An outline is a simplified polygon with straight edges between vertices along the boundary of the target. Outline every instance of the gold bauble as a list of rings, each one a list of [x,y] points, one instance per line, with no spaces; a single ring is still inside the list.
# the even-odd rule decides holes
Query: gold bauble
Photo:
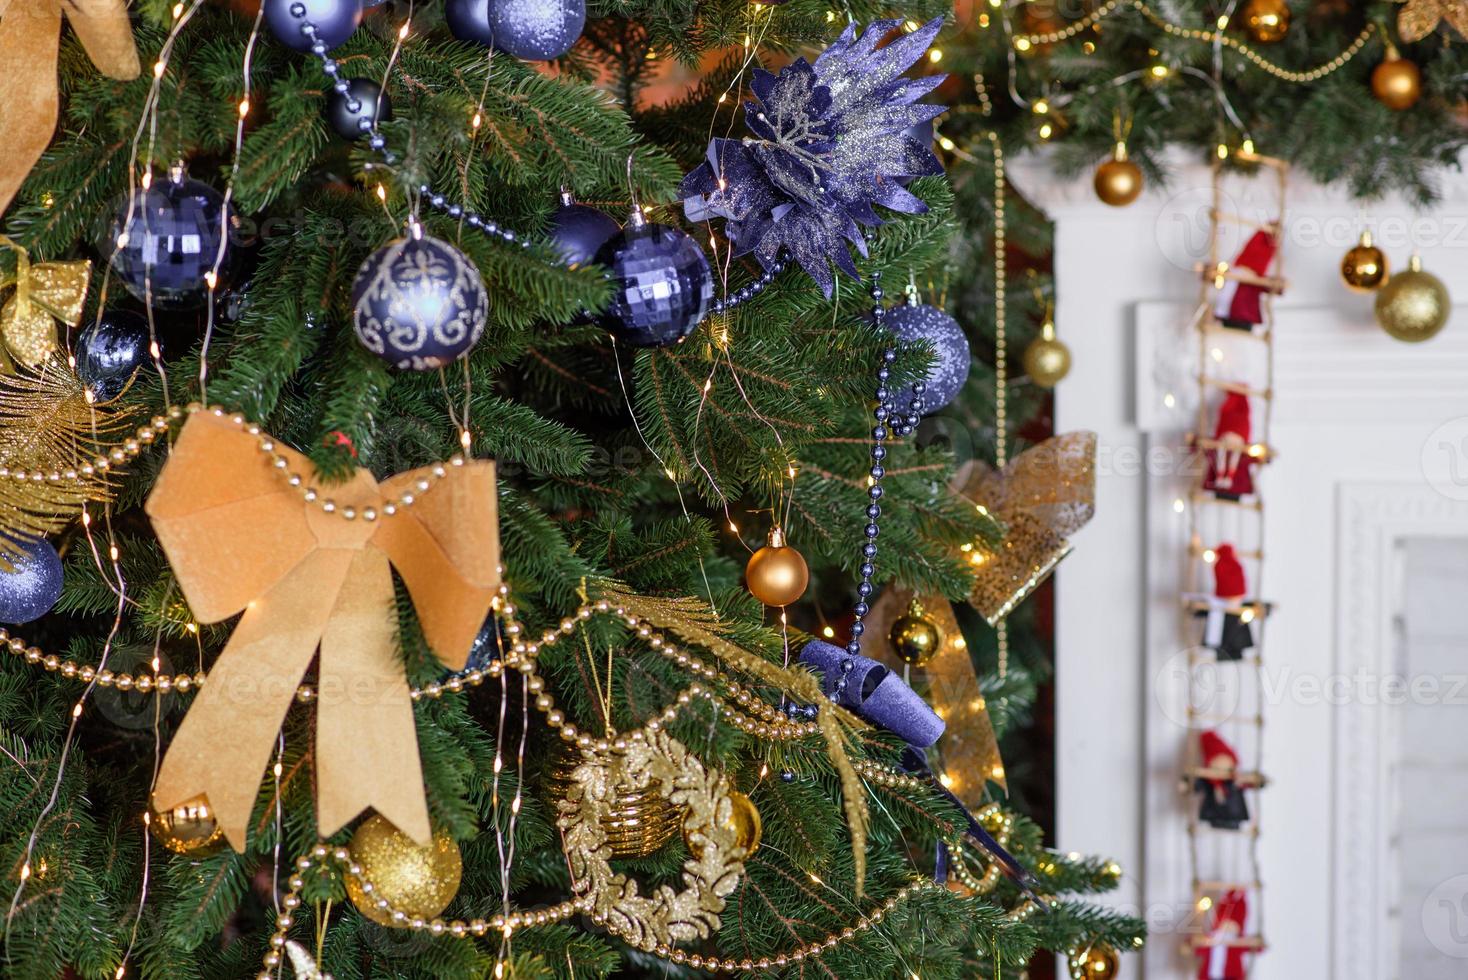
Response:
[[[1027,375],[1040,387],[1053,388],[1068,374],[1071,364],[1071,355],[1067,346],[1056,338],[1053,323],[1048,321],[1042,327],[1042,334],[1027,346],[1023,354],[1023,366]]]
[[[1374,96],[1384,105],[1393,110],[1400,111],[1411,108],[1422,96],[1422,78],[1420,70],[1415,63],[1407,59],[1390,55],[1374,69],[1371,78],[1371,85]]]
[[[1363,232],[1358,244],[1347,251],[1341,262],[1341,276],[1347,286],[1356,291],[1365,292],[1376,290],[1389,280],[1389,263],[1381,249],[1374,245],[1370,232]]]
[[[730,807],[728,816],[721,822],[734,833],[737,849],[747,861],[758,849],[762,835],[762,821],[758,810],[748,796],[740,792],[730,790]],[[690,855],[697,861],[703,858],[703,847],[690,840],[686,814],[683,838]]]
[[[770,531],[767,544],[752,555],[746,567],[746,584],[752,594],[767,606],[786,606],[798,600],[806,590],[809,580],[808,566],[799,552],[786,544],[782,530],[776,526]]]
[[[1414,255],[1407,270],[1392,277],[1377,293],[1375,303],[1376,320],[1385,332],[1395,339],[1407,342],[1423,342],[1435,336],[1447,322],[1451,311],[1451,302],[1447,289],[1437,277],[1423,270],[1419,257]]]
[[[358,910],[368,918],[384,926],[396,926],[390,912],[377,908],[376,899],[386,899],[393,910],[401,911],[410,917],[432,920],[448,906],[458,892],[462,871],[462,861],[458,844],[445,833],[435,833],[431,844],[422,847],[380,815],[373,815],[358,828],[350,843],[351,859],[362,868],[362,879],[371,883],[374,889],[370,895],[364,892],[356,876],[346,875],[346,884],[349,897]]]
[[[206,797],[202,795],[168,810],[153,810],[148,823],[155,838],[166,848],[175,853],[191,857],[202,857],[222,849],[225,844],[223,830],[216,820]]]
[[[1109,946],[1101,944],[1095,944],[1070,959],[1070,975],[1077,980],[1111,980],[1119,975],[1120,958],[1117,952]]]
[[[1245,30],[1254,42],[1266,44],[1278,42],[1286,36],[1290,23],[1290,10],[1285,0],[1249,0],[1242,13]]]
[[[906,614],[894,620],[889,632],[889,639],[895,651],[906,664],[923,667],[940,651],[944,637],[934,622],[926,616],[921,606],[914,602]]]
[[[643,790],[618,792],[610,803],[607,815],[600,823],[614,858],[642,858],[655,853],[677,834],[684,819],[684,812],[651,786]],[[568,750],[559,756],[550,775],[549,787],[552,797],[552,810],[558,800],[569,798],[575,769],[583,762],[577,750]]]
[[[1095,172],[1093,182],[1096,194],[1103,203],[1116,207],[1126,206],[1136,200],[1143,188],[1143,175],[1137,165],[1128,159],[1125,144],[1118,142],[1111,158],[1099,165]]]

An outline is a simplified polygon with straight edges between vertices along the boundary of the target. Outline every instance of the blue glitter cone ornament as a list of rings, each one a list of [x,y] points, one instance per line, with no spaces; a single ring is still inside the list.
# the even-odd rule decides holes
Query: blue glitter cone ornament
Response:
[[[110,402],[121,394],[134,377],[149,361],[150,334],[147,320],[138,314],[123,309],[104,312],[100,318],[84,328],[78,336],[73,350],[76,374],[86,386],[94,403]]]
[[[960,325],[943,310],[929,305],[909,303],[888,310],[882,325],[900,341],[908,344],[924,340],[932,346],[935,359],[925,379],[925,389],[919,396],[910,385],[896,395],[896,404],[904,411],[914,397],[920,397],[922,414],[931,414],[951,403],[966,382],[971,366],[971,354],[968,341]]]
[[[639,209],[633,211],[625,228],[604,246],[596,259],[608,268],[617,287],[606,313],[606,326],[617,340],[635,347],[667,346],[685,339],[696,327],[707,311],[713,296],[713,276],[707,259],[694,238],[676,228],[647,222]]]
[[[582,34],[586,18],[586,0],[488,0],[488,17],[493,47],[520,59],[536,61],[552,60],[567,53]]]
[[[439,368],[465,355],[482,336],[487,321],[488,297],[481,277],[473,262],[451,244],[425,235],[415,226],[414,233],[380,248],[366,259],[355,278],[352,292],[355,333],[366,348],[401,369],[428,370]]]
[[[12,625],[30,622],[48,613],[60,598],[63,581],[62,563],[54,547],[42,537],[0,541],[0,548],[4,553],[0,563],[0,623]]]
[[[621,227],[616,220],[600,210],[576,203],[569,192],[561,194],[561,205],[552,217],[549,235],[553,247],[568,267],[575,268],[594,260],[597,254],[610,239],[620,233]]]
[[[269,28],[281,43],[298,51],[306,52],[311,50],[313,39],[301,30],[307,22],[316,28],[316,37],[330,50],[340,45],[355,32],[363,16],[363,0],[263,0],[264,15]]]
[[[229,259],[225,225],[232,228],[235,220],[232,210],[227,216],[223,195],[204,183],[188,178],[182,169],[175,167],[167,178],[133,192],[130,200],[122,202],[111,227],[111,243],[103,252],[111,255],[111,265],[130,293],[144,302],[161,309],[185,309],[203,304],[208,287],[208,275],[219,261],[221,278],[226,275]]]
[[[945,107],[918,102],[947,76],[903,77],[903,73],[923,57],[942,24],[941,17],[878,48],[901,25],[897,20],[874,21],[858,38],[853,24],[812,64],[801,58],[774,74],[757,70],[750,85],[757,101],[744,103],[748,137],[712,140],[703,163],[685,178],[680,190],[687,219],[695,223],[723,217],[737,256],[752,253],[767,271],[786,250],[829,296],[835,283],[830,264],[856,278],[857,271],[848,246],[868,254],[862,227],[883,224],[875,206],[906,213],[924,213],[926,205],[902,186],[904,179],[943,172],[930,147],[908,131],[940,115]]]

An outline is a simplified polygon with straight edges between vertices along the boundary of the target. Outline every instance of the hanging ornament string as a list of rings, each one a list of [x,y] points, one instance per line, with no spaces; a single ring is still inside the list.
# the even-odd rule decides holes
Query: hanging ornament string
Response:
[[[997,131],[989,130],[986,135],[991,145],[994,178],[993,199],[994,221],[994,301],[995,335],[995,469],[1002,471],[1008,461],[1007,404],[1008,374],[1007,355],[1007,241],[1005,169],[1003,150]],[[998,677],[1002,680],[1008,676],[1009,642],[1006,618],[996,625],[996,652]],[[1119,133],[1120,121],[1118,116],[1116,123]]]

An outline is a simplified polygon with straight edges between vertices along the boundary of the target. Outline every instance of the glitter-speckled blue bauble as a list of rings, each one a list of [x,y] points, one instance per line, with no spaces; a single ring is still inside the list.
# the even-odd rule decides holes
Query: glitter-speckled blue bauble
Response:
[[[941,309],[924,304],[905,304],[888,310],[882,324],[903,343],[926,341],[931,344],[936,358],[926,379],[926,389],[921,396],[923,414],[929,414],[943,408],[957,396],[969,374],[971,357],[968,341],[962,329],[954,319]],[[905,414],[914,395],[912,388],[908,387],[896,393],[896,408]]]
[[[489,11],[491,0],[445,0],[444,14],[446,23],[453,36],[462,41],[489,46],[493,45],[493,33],[489,18]]]
[[[328,50],[337,47],[352,35],[360,23],[363,13],[363,0],[263,0],[265,20],[273,33],[284,44],[301,52],[310,51],[312,40],[300,30],[305,23],[313,24],[317,30],[317,38],[324,42]]]
[[[596,259],[609,268],[616,288],[606,314],[606,326],[617,340],[638,347],[666,346],[680,341],[693,331],[706,313],[713,295],[713,278],[707,258],[695,240],[683,231],[664,225],[633,221],[603,247]]]
[[[0,541],[0,548],[11,568],[0,567],[0,623],[13,625],[26,623],[39,618],[51,610],[61,595],[63,578],[62,563],[54,547],[45,539],[27,538],[11,541]]]
[[[354,328],[359,339],[367,349],[400,368],[431,370],[446,365],[466,354],[481,337],[487,321],[488,297],[481,277],[473,262],[455,247],[439,239],[425,236],[399,239],[372,253],[360,268],[353,285]]]
[[[621,231],[621,226],[605,212],[565,199],[551,219],[550,238],[553,246],[567,267],[575,268],[592,261],[607,242]]]
[[[586,0],[488,0],[488,15],[493,47],[523,60],[549,60],[560,57],[570,50],[582,33],[586,18]]]
[[[138,314],[124,310],[111,310],[103,313],[98,320],[88,324],[78,335],[74,348],[77,376],[84,382],[95,403],[110,402],[121,394],[135,374],[149,362],[150,335],[147,320]]]
[[[206,296],[207,276],[219,261],[221,278],[229,265],[228,245],[225,239],[225,204],[223,196],[211,186],[176,173],[154,183],[146,190],[139,189],[121,204],[111,228],[110,254],[113,268],[129,291],[140,300],[161,309],[183,309],[200,305]],[[232,226],[234,218],[232,212],[226,221]]]

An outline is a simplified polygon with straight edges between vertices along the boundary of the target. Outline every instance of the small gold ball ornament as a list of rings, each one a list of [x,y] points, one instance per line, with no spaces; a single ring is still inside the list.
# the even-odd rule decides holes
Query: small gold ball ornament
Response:
[[[1290,24],[1290,10],[1285,0],[1249,0],[1242,12],[1244,27],[1250,38],[1257,43],[1270,44],[1278,42],[1287,35]]]
[[[767,606],[786,606],[798,600],[806,590],[809,580],[808,566],[799,552],[786,544],[782,529],[777,526],[770,531],[766,545],[752,555],[746,567],[746,584],[752,594]]]
[[[1068,375],[1071,364],[1071,355],[1067,346],[1056,338],[1054,323],[1048,319],[1042,326],[1041,334],[1027,346],[1023,354],[1023,366],[1026,373],[1038,386],[1045,388],[1053,388]]]
[[[1365,292],[1376,290],[1389,280],[1389,263],[1381,249],[1374,245],[1370,231],[1363,231],[1358,244],[1347,251],[1341,262],[1341,275],[1346,285],[1354,291]]]
[[[895,651],[906,664],[919,667],[925,666],[940,650],[944,639],[943,634],[932,620],[927,617],[921,605],[914,600],[909,607],[908,612],[894,621],[889,632],[889,639]]]
[[[164,810],[152,810],[148,824],[155,838],[169,851],[190,857],[201,857],[217,852],[225,846],[224,834],[214,815],[206,797],[202,795],[180,805]]]
[[[1395,339],[1406,342],[1423,342],[1435,336],[1446,324],[1451,311],[1451,302],[1447,289],[1438,278],[1422,269],[1420,257],[1413,255],[1406,270],[1394,276],[1377,291],[1375,306],[1376,319],[1384,331]]]
[[[346,886],[351,901],[362,914],[378,924],[391,927],[403,925],[394,922],[390,911],[381,909],[376,904],[377,899],[386,899],[391,907],[409,916],[430,920],[441,914],[458,892],[462,871],[462,860],[458,844],[446,833],[436,832],[429,846],[421,846],[380,815],[373,815],[358,828],[350,843],[351,858],[362,868],[362,879],[372,884],[372,893],[365,892],[356,876],[346,874]]]
[[[1076,980],[1111,980],[1119,975],[1120,958],[1117,952],[1108,945],[1096,944],[1079,952],[1070,959],[1070,976]]]
[[[1118,142],[1111,158],[1100,164],[1094,174],[1093,183],[1096,194],[1103,203],[1115,207],[1121,207],[1131,204],[1141,194],[1143,187],[1143,176],[1139,167],[1128,159],[1125,143]]]
[[[1387,58],[1374,69],[1371,78],[1371,88],[1377,100],[1392,110],[1403,111],[1415,105],[1422,95],[1422,78],[1420,69],[1413,61],[1402,57],[1393,50],[1389,49]]]
[[[729,813],[722,823],[734,832],[736,850],[740,851],[745,861],[758,850],[762,835],[762,821],[758,810],[746,794],[731,790]],[[690,839],[686,815],[682,837],[690,854],[696,862],[703,859],[703,848]]]

